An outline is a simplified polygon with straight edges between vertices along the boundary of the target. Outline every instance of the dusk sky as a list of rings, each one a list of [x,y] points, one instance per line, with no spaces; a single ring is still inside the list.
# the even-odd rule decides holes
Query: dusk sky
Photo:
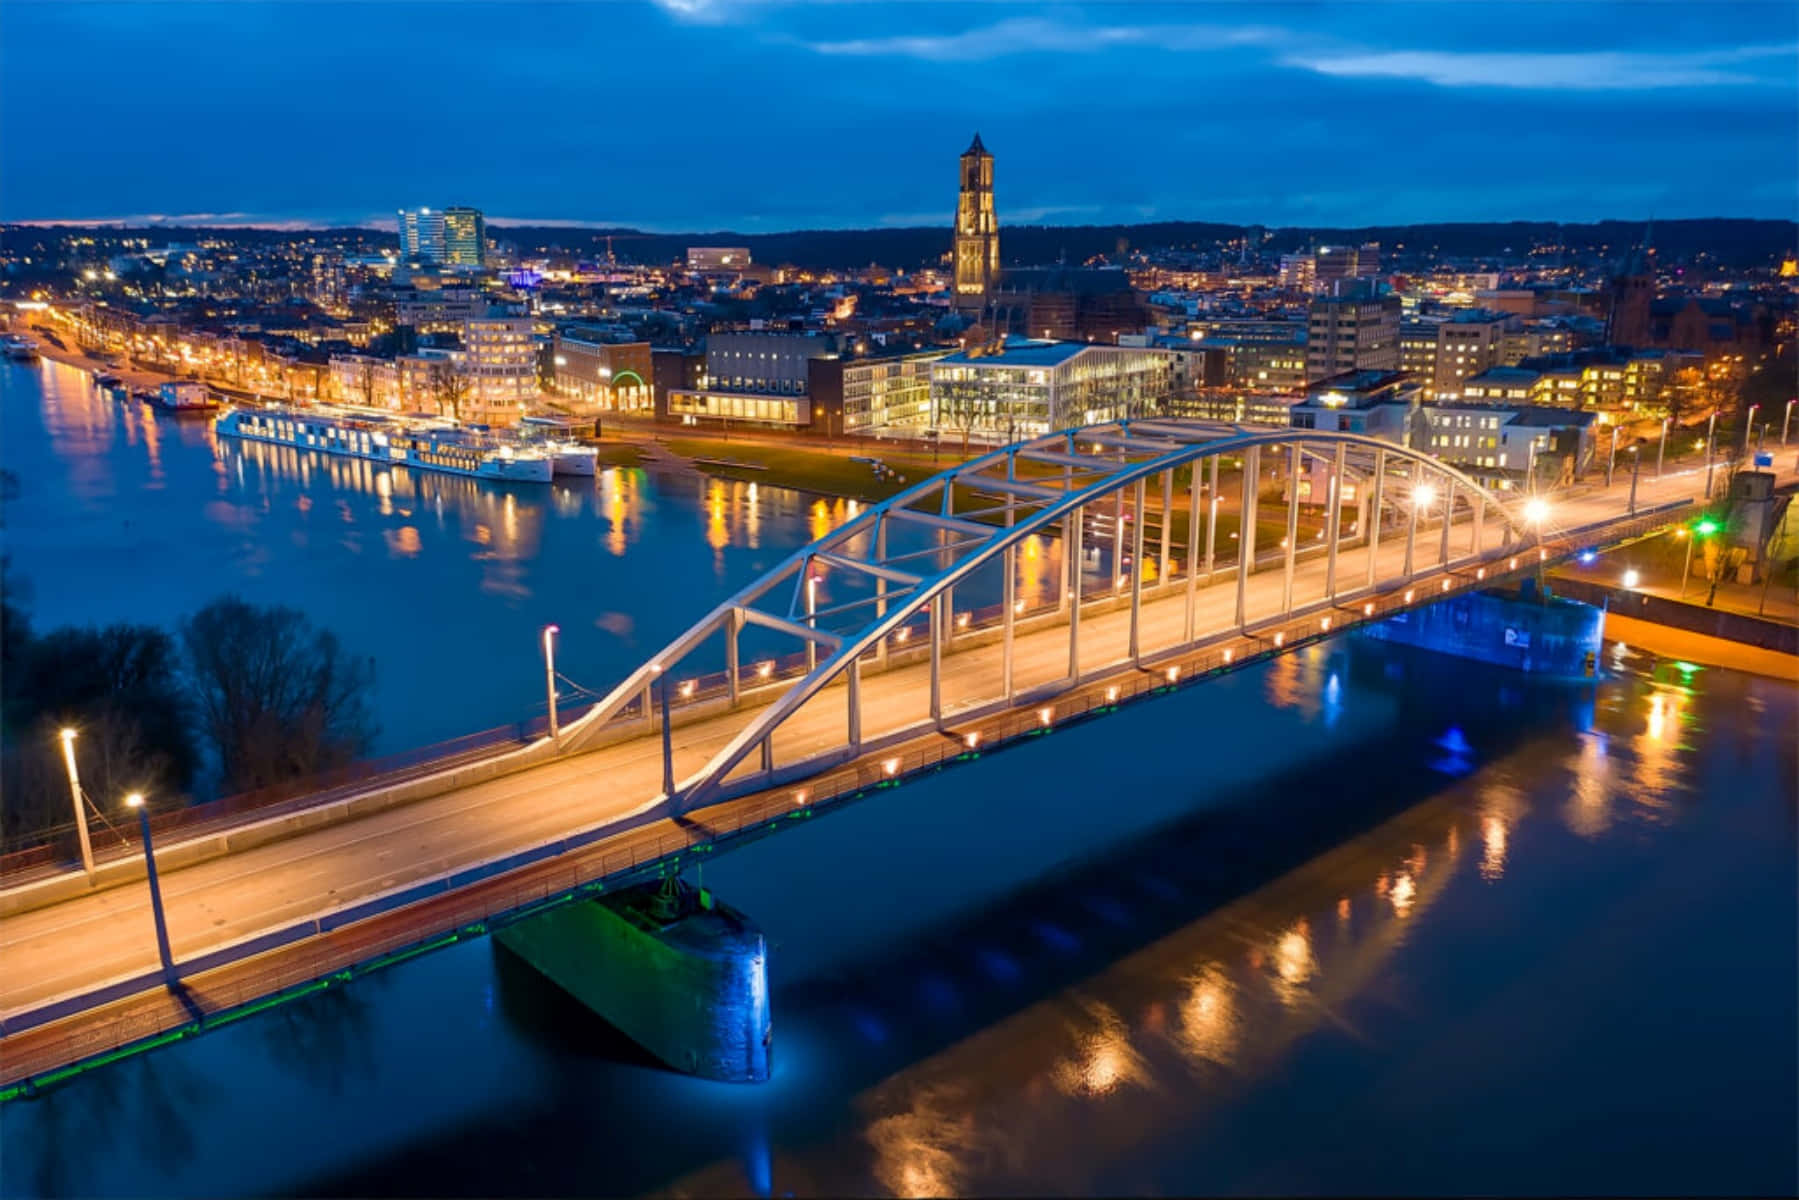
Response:
[[[669,231],[947,224],[954,206],[955,158],[977,128],[996,157],[996,194],[1002,224],[1195,219],[1287,225],[1459,220],[1794,216],[1799,188],[1799,7],[1789,3],[956,4],[675,0],[542,4],[91,4],[10,0],[0,21],[0,217],[9,220],[230,214],[236,219],[388,223],[397,206],[475,204],[495,218],[595,222]]]

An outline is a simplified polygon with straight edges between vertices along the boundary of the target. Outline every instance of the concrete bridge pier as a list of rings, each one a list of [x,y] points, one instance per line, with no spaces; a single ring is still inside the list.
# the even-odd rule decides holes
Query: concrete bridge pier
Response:
[[[590,899],[568,903],[496,929],[494,939],[673,1069],[704,1078],[730,1082],[761,1082],[768,1079],[772,1032],[767,984],[767,950],[764,935],[748,918],[705,891],[673,877]]]

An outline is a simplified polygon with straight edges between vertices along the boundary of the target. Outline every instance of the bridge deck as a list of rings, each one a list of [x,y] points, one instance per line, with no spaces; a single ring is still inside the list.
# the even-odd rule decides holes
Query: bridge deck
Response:
[[[686,828],[644,812],[661,789],[660,739],[650,735],[168,873],[162,880],[172,944],[178,962],[253,942],[260,936],[329,918],[386,895],[397,899],[417,884],[587,832],[612,831],[585,850],[472,887],[548,888],[552,877],[579,877],[588,856],[628,853],[614,864],[628,872],[648,844],[675,850],[752,810],[767,815],[793,803],[793,786],[685,818]],[[147,887],[140,881],[0,920],[0,1016],[14,1029],[60,998],[78,1007],[105,985],[140,979],[140,990],[158,992]],[[382,944],[412,942],[456,928],[478,896],[464,888],[428,905],[412,903],[371,923],[313,935],[366,958]],[[919,728],[929,669],[920,663],[863,678],[864,725],[872,730],[914,726],[913,749],[943,737]],[[1017,636],[1015,652],[1020,686],[1061,676],[1067,664],[1067,628],[1063,625]],[[990,688],[1000,669],[997,644],[949,651],[944,660],[944,695]],[[781,732],[782,757],[831,749],[842,736],[841,718],[802,711]],[[1123,657],[1127,611],[1082,616],[1083,663]],[[1234,636],[1235,578],[1228,574],[1200,592],[1198,629]],[[1146,647],[1178,640],[1186,610],[1179,592],[1145,604],[1142,619]],[[741,727],[741,715],[676,725],[675,740],[685,753],[711,754]],[[1570,528],[1620,516],[1624,491],[1560,501],[1556,525]],[[1640,483],[1639,500],[1644,507],[1693,497],[1696,483],[1689,474]],[[1249,578],[1252,616],[1279,608],[1282,571],[1264,569]],[[44,1067],[23,1062],[24,1039],[41,1040],[53,1032],[9,1034],[0,1074],[10,1080]],[[1366,575],[1366,552],[1358,547],[1340,556],[1340,591],[1358,591]],[[1418,539],[1419,601],[1433,598],[1435,535]],[[274,979],[266,954],[236,966],[235,1002],[243,1002],[245,979]],[[1317,596],[1325,565],[1319,558],[1298,565],[1296,596]],[[1404,538],[1390,535],[1380,546],[1382,575],[1398,575]],[[305,951],[309,963],[336,961],[316,944]],[[164,1003],[138,1000],[139,1011],[169,1011]],[[95,1010],[95,1019],[117,1020],[114,1006]],[[56,1021],[67,1044],[71,1017]],[[187,1017],[149,1021],[164,1028]],[[1127,662],[1116,668],[1121,678],[1135,671]]]

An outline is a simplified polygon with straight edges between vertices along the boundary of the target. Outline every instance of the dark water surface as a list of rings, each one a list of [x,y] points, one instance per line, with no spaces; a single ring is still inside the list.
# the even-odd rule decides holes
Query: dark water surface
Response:
[[[665,1072],[488,940],[465,943],[148,1055],[90,1072],[41,1098],[0,1108],[0,1183],[8,1195],[1376,1193],[1791,1193],[1795,1188],[1798,1029],[1794,778],[1799,766],[1799,690],[1777,681],[1608,652],[1606,681],[1573,690],[1378,643],[1344,640],[1138,706],[872,797],[707,864],[703,882],[760,921],[772,943],[775,1079],[760,1088],[705,1083]],[[201,432],[25,391],[17,367],[4,383],[6,458],[27,492],[8,512],[7,543],[36,588],[39,619],[168,619],[227,586],[303,605],[350,638],[440,640],[482,691],[530,693],[532,622],[599,611],[631,634],[591,626],[586,668],[623,670],[630,640],[670,633],[738,578],[811,535],[811,502],[757,497],[753,547],[739,493],[725,546],[708,542],[708,492],[636,474],[624,518],[607,517],[606,481],[536,501],[529,534],[506,535],[504,491],[402,501],[318,470],[217,458]],[[148,521],[180,576],[124,595],[89,555],[134,546],[123,513]],[[475,696],[428,738],[474,728],[493,696]],[[684,580],[680,606],[646,600],[659,574]],[[382,657],[389,704],[415,704],[389,659]],[[418,547],[396,554],[387,533],[411,527]]]

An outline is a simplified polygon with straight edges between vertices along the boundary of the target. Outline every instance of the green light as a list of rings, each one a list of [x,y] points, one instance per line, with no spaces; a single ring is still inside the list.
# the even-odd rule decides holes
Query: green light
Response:
[[[1700,521],[1695,527],[1695,533],[1700,536],[1708,536],[1718,531],[1719,527],[1717,523],[1708,518]]]

